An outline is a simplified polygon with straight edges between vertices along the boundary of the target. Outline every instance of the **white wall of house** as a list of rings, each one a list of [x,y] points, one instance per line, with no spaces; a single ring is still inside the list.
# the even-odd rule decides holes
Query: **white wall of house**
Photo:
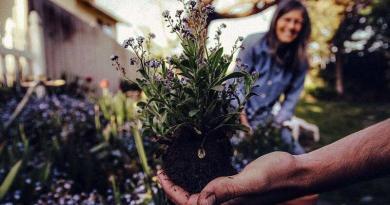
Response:
[[[83,77],[92,77],[96,83],[103,79],[109,80],[111,90],[117,90],[120,78],[119,73],[111,66],[110,56],[113,54],[120,56],[123,65],[128,66],[128,60],[131,54],[117,43],[115,39],[105,34],[100,27],[92,26],[87,23],[76,15],[74,15],[59,5],[47,0],[31,0],[29,4],[27,0],[0,0],[0,27],[0,84],[11,86],[14,82],[44,78],[56,79],[60,78],[62,73]],[[135,72],[129,71],[129,78],[135,78]],[[28,5],[38,10],[28,12],[32,8],[27,8]]]
[[[15,80],[23,78],[31,73],[31,56],[29,52],[28,20],[27,13],[27,0],[2,0],[0,3],[0,81],[4,84],[12,84]]]

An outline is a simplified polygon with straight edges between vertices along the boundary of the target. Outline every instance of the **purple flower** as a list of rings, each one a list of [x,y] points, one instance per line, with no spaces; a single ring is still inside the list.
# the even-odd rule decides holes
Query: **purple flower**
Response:
[[[149,67],[154,68],[158,68],[161,64],[161,62],[157,60],[153,59],[154,60],[150,60],[148,63]]]
[[[162,76],[160,75],[156,75],[155,77],[154,75],[154,80],[158,82],[162,82],[163,80]]]
[[[122,47],[127,48],[130,46],[132,46],[133,42],[134,42],[134,38],[130,38],[126,40],[124,40],[123,44],[122,42]]]
[[[154,33],[149,33],[149,37],[152,39],[154,39],[156,37]]]
[[[204,9],[205,13],[210,14],[214,12],[215,10],[215,9],[212,5],[208,4]]]
[[[144,42],[145,38],[141,36],[138,36],[140,37],[136,37],[138,38],[136,39],[138,43],[138,44],[142,44]]]
[[[167,57],[166,60],[168,64],[172,65],[174,63],[174,59],[171,57]]]
[[[180,83],[183,85],[187,84],[189,80],[189,79],[185,77],[183,77],[180,79]]]
[[[175,17],[176,15],[177,19],[178,17],[179,19],[184,11],[182,10],[177,10],[176,13]]]
[[[171,33],[172,31],[172,33],[176,32],[180,30],[180,27],[177,25],[175,25],[172,29]]]
[[[190,32],[192,31],[186,28],[184,28],[183,30],[182,28],[182,33],[184,38],[192,38],[193,36],[192,32]]]
[[[170,12],[168,10],[164,10],[166,11],[163,11],[162,16],[165,18],[169,18],[170,16]]]
[[[110,56],[111,61],[115,61],[118,60],[119,57],[118,56],[113,54],[113,55]]]
[[[136,58],[130,58],[130,65],[135,65],[137,61]]]
[[[196,1],[195,0],[191,0],[189,3],[189,4],[193,9],[196,5]]]
[[[167,72],[167,79],[168,81],[172,81],[174,77],[174,71],[173,73],[172,69],[168,69]]]

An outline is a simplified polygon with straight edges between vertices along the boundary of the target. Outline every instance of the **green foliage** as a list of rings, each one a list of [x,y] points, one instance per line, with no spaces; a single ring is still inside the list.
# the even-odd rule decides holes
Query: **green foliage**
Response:
[[[312,0],[306,2],[312,24],[312,30],[311,43],[309,47],[309,53],[312,57],[311,64],[314,68],[324,67],[331,57],[332,53],[329,44],[334,36],[343,18],[344,13],[346,9],[352,2],[351,0],[346,0],[342,1],[336,0],[320,1]]]
[[[340,52],[345,52],[345,41],[359,41],[363,39],[352,39],[352,35],[357,31],[366,29],[369,25],[375,34],[370,37],[373,40],[367,39],[363,50],[366,50],[372,46],[372,44],[378,41],[385,43],[388,38],[388,28],[387,23],[389,19],[389,1],[385,0],[381,1],[377,0],[372,1],[368,0],[357,1],[345,0],[338,0],[320,1],[312,0],[306,2],[312,22],[312,43],[309,49],[309,51],[313,59],[312,64],[314,67],[323,66],[332,59],[333,53]],[[382,48],[386,49],[386,45]],[[331,46],[336,46],[332,48]]]
[[[0,187],[0,201],[4,197],[11,186],[12,185],[15,178],[20,169],[22,162],[22,160],[19,160],[11,169],[5,178]]]
[[[102,149],[106,148],[106,144],[118,137],[123,136],[124,132],[131,133],[132,137],[134,138],[134,142],[140,164],[145,175],[144,181],[149,195],[151,195],[154,201],[158,204],[155,200],[162,200],[153,192],[152,187],[157,185],[152,182],[153,174],[149,165],[148,162],[147,156],[152,154],[145,151],[144,142],[140,133],[140,126],[138,109],[136,105],[137,102],[127,97],[122,93],[120,92],[114,95],[107,92],[98,100],[99,107],[101,111],[104,118],[110,122],[105,127],[102,132],[104,136],[105,142],[98,145],[93,148],[93,152],[96,152]],[[114,187],[116,187],[115,181],[115,177],[111,177],[111,181]],[[119,200],[116,195],[115,200]],[[121,141],[119,139],[119,144]]]
[[[390,20],[390,0],[377,1],[364,0],[360,1],[352,1],[348,4],[340,5],[344,8],[341,14],[341,22],[328,42],[332,48],[328,50],[329,55],[326,59],[331,60],[327,64],[327,69],[321,71],[317,70],[316,74],[321,76],[326,81],[324,91],[332,91],[333,86],[338,82],[338,88],[337,90],[339,94],[343,93],[343,97],[353,100],[358,100],[365,101],[370,100],[379,101],[388,100],[388,97],[384,94],[389,92],[390,88],[390,78],[388,74],[390,73],[390,67],[388,63],[390,54],[388,47],[389,47],[390,30],[388,24]],[[315,25],[322,22],[315,21]]]
[[[145,48],[151,41],[153,34],[146,39],[142,37],[132,38],[124,42],[125,48],[130,47],[137,57],[129,61],[137,66],[142,78],[135,81],[149,99],[138,104],[142,110],[141,117],[143,124],[145,136],[155,136],[161,142],[172,142],[175,131],[182,126],[190,126],[200,135],[211,135],[215,132],[231,133],[239,129],[245,129],[239,124],[238,117],[245,102],[245,97],[238,96],[237,92],[240,84],[245,84],[241,89],[249,98],[249,92],[256,76],[243,71],[238,71],[228,74],[227,69],[233,59],[233,54],[239,49],[237,45],[242,39],[237,41],[230,55],[223,55],[223,49],[218,45],[212,48],[206,47],[206,19],[211,9],[201,3],[194,5],[184,2],[184,10],[177,11],[175,20],[170,16],[168,10],[163,13],[164,18],[173,32],[177,34],[180,39],[183,50],[183,54],[166,59],[153,59]],[[113,57],[114,64],[124,74],[116,56]],[[239,106],[232,106],[233,101]],[[186,17],[182,17],[182,13],[186,13]]]
[[[120,93],[114,96],[103,96],[97,104],[63,95],[53,95],[38,99],[33,97],[15,121],[8,130],[1,130],[0,143],[0,175],[2,202],[7,202],[27,204],[39,200],[60,200],[51,198],[56,193],[64,200],[73,194],[77,197],[87,201],[89,196],[80,196],[79,193],[90,193],[92,197],[109,204],[120,199],[121,203],[128,204],[122,200],[138,201],[140,204],[152,201],[165,200],[154,196],[151,188],[157,186],[151,179],[146,156],[147,151],[143,150],[143,144],[151,144],[140,138],[136,124],[137,120],[136,102],[126,98],[124,94]],[[0,113],[0,118],[7,121],[18,102],[11,99]],[[65,192],[57,193],[57,188],[61,188]],[[149,171],[148,175],[143,174],[143,170]],[[137,200],[138,195],[143,197]],[[22,164],[17,162],[23,160]]]

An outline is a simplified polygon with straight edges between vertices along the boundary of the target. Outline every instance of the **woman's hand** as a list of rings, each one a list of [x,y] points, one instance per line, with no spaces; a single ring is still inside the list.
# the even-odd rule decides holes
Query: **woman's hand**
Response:
[[[245,113],[245,111],[242,111],[240,114],[240,123],[248,128],[249,128],[249,132],[248,135],[251,136],[253,135],[253,130],[249,123],[249,122]]]

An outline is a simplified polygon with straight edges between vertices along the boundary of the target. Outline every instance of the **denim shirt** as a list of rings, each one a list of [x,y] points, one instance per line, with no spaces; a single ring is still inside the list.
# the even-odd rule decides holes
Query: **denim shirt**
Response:
[[[259,122],[255,122],[261,119],[264,112],[271,109],[274,104],[279,101],[280,96],[284,94],[284,99],[281,106],[281,109],[274,119],[275,122],[280,123],[290,119],[292,116],[304,85],[305,76],[307,72],[308,65],[301,65],[301,69],[292,69],[279,65],[273,60],[268,51],[268,47],[262,33],[257,33],[249,36],[243,42],[244,49],[239,52],[238,56],[241,60],[241,62],[247,65],[248,72],[259,72],[259,78],[255,83],[255,87],[251,90],[258,95],[256,95],[251,97],[247,102],[245,109],[247,116],[251,126],[257,126]]]

